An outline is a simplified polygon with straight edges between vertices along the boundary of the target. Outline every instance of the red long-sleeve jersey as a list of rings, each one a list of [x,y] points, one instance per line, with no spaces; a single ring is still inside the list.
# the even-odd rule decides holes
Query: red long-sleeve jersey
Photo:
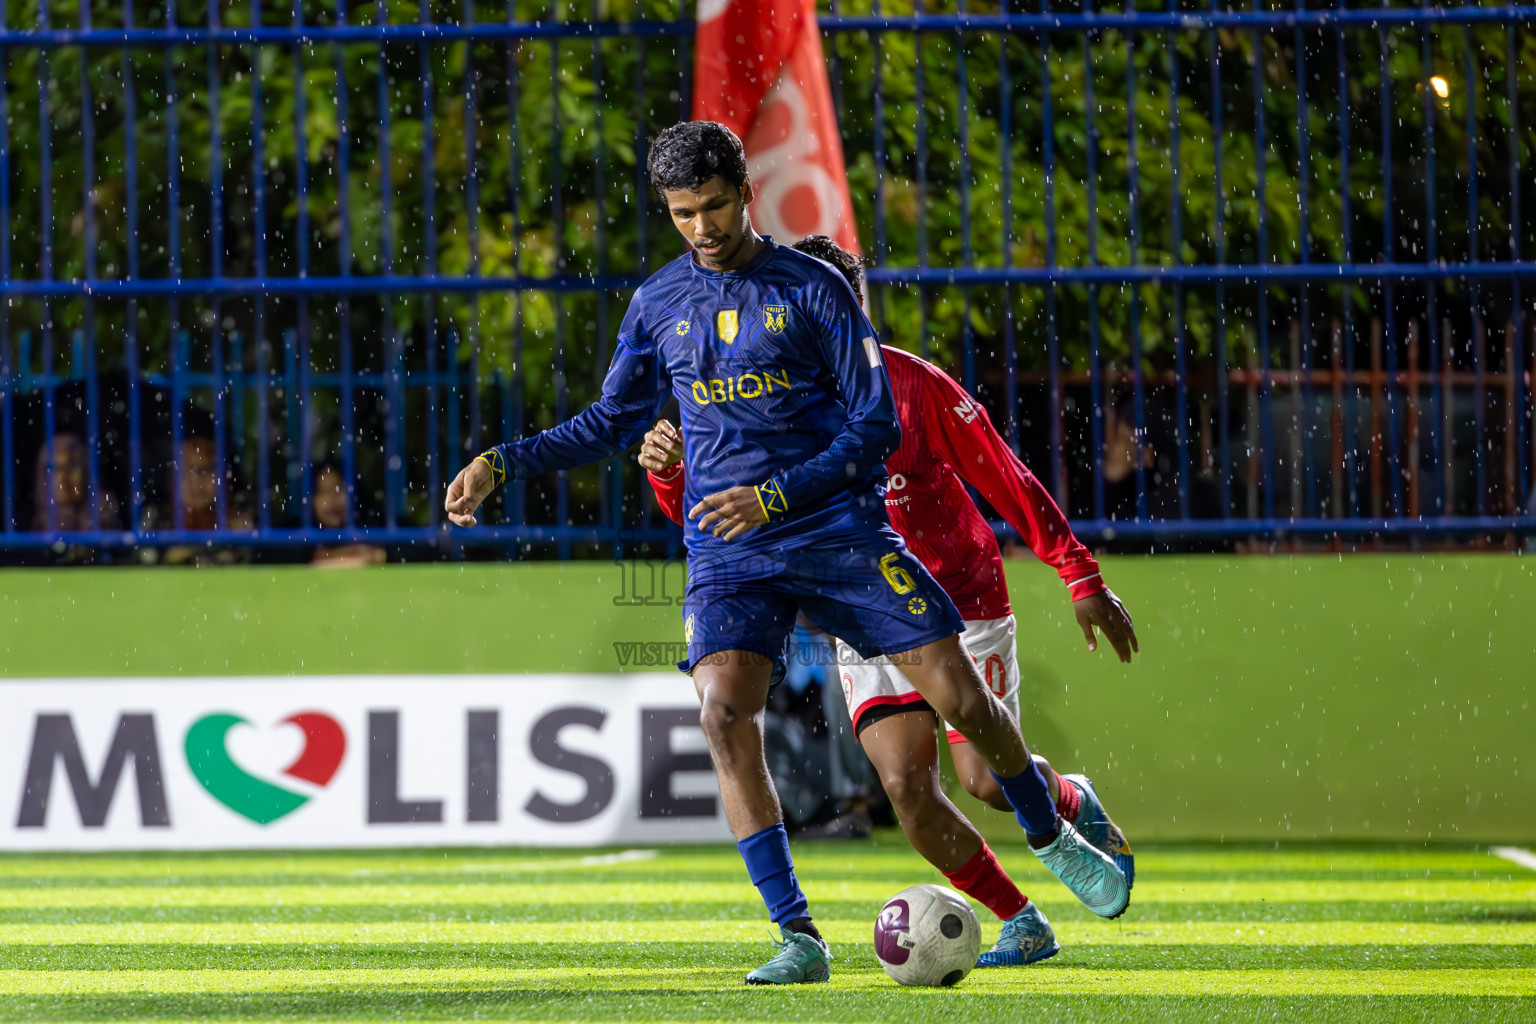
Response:
[[[991,423],[987,413],[953,379],[932,365],[899,349],[882,347],[902,430],[901,447],[885,462],[889,480],[885,506],[892,524],[913,553],[945,588],[966,620],[1001,618],[1011,612],[1001,554],[994,534],[963,485],[969,482],[1020,535],[1040,560],[1056,569],[1074,601],[1105,590],[1098,564],[1072,532],[1063,514],[1042,484],[1016,456]],[[662,474],[649,473],[661,509],[681,525],[684,476],[681,464]]]

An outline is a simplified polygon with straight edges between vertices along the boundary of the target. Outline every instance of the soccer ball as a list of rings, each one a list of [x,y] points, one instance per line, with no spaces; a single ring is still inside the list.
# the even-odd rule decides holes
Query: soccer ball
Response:
[[[885,904],[875,922],[874,941],[877,957],[888,975],[898,983],[907,986],[948,987],[960,982],[975,966],[980,950],[980,931],[978,919],[968,902],[955,892],[937,885],[926,884],[911,887],[899,892]]]

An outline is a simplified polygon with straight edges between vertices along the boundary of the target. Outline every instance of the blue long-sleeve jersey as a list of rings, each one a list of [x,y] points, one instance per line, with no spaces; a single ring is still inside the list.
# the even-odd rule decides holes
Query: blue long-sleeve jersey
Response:
[[[900,444],[900,428],[875,333],[846,281],[831,266],[772,240],[747,268],[731,273],[711,272],[685,253],[652,276],[635,295],[626,313],[601,398],[578,416],[528,439],[499,446],[509,477],[518,478],[581,465],[621,452],[642,438],[670,394],[679,401],[687,478],[686,509],[702,496],[740,485],[755,486],[770,522],[729,543],[734,548],[772,548],[816,534],[828,539],[884,522],[884,461]],[[690,520],[684,532],[689,551],[696,555],[725,546]]]

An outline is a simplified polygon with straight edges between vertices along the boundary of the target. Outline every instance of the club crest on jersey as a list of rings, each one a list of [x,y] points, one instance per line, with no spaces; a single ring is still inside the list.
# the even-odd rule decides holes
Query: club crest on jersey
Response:
[[[733,343],[739,332],[738,311],[733,309],[719,311],[717,315],[717,332],[721,340],[727,344]]]
[[[787,306],[781,305],[763,305],[764,327],[770,334],[777,335],[784,333],[787,322]]]

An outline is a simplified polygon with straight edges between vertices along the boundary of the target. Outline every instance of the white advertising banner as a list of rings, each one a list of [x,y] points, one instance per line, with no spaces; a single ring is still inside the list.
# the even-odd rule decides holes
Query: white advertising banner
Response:
[[[566,846],[729,839],[691,685],[680,674],[167,678],[0,680],[0,850],[324,848],[461,845]]]

